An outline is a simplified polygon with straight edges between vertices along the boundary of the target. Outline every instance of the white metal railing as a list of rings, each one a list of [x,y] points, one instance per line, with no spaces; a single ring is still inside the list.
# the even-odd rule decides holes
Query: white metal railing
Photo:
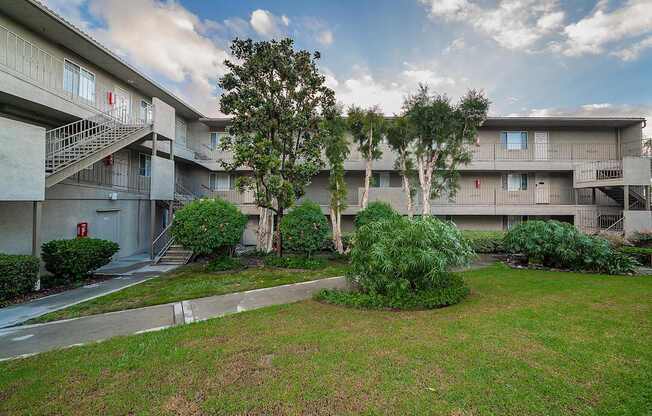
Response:
[[[76,74],[66,73],[66,61],[55,56],[0,24],[0,69],[48,91],[71,102],[103,112],[113,107],[115,100],[115,86],[100,82],[95,75],[87,71],[88,76],[84,79],[81,74],[82,68],[74,64],[80,71]],[[148,113],[144,113],[143,118],[148,118]],[[68,66],[74,66],[69,61]],[[151,119],[151,110],[149,115]]]
[[[229,190],[208,189],[205,197],[212,198],[220,198],[238,205],[248,205],[255,204],[255,200],[254,193],[250,191],[241,192],[235,189]]]
[[[618,179],[623,177],[623,160],[603,160],[601,161],[596,161],[584,163],[575,168],[575,181],[579,183],[605,180]]]
[[[150,124],[151,120],[139,118],[128,111],[128,107],[116,107],[102,113],[50,130],[46,132],[46,171],[53,173],[70,164],[94,152],[119,140],[129,134]]]
[[[171,221],[154,240],[151,245],[151,252],[154,259],[157,263],[158,260],[173,243],[174,241],[171,231],[172,226],[174,221]]]

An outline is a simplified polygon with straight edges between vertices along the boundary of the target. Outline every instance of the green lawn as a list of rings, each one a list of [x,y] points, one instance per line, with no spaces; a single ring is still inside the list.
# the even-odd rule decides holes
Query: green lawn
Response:
[[[0,414],[262,414],[286,414],[563,415],[651,415],[652,409],[652,277],[621,277],[508,269],[501,264],[465,273],[473,294],[461,304],[438,310],[411,312],[367,311],[350,309],[309,301],[257,310],[153,333],[113,339],[102,343],[43,354],[30,358],[0,363]]]
[[[343,275],[346,268],[344,263],[336,261],[329,261],[327,267],[320,270],[294,270],[265,267],[251,267],[242,271],[234,272],[206,272],[202,264],[193,264],[182,267],[145,282],[108,295],[85,302],[31,320],[26,323],[38,323],[121,310],[130,309],[166,303],[280,285]]]

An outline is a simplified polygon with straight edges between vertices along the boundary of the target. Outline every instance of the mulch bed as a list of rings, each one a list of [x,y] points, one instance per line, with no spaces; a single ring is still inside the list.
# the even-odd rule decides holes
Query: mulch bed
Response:
[[[102,282],[116,277],[112,275],[104,275],[98,274],[89,279],[82,282],[78,282],[73,284],[55,286],[48,288],[43,288],[39,291],[32,292],[21,295],[13,299],[4,301],[0,301],[0,308],[1,308],[24,303],[34,300],[80,287],[91,284]]]

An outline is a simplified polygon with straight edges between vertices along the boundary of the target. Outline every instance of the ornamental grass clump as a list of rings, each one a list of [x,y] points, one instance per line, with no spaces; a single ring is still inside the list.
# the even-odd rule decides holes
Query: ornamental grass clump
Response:
[[[552,220],[548,221],[533,220],[517,225],[507,233],[504,242],[505,249],[510,253],[526,255],[530,263],[539,263],[548,267],[613,274],[626,274],[633,273],[638,265],[636,260],[615,249],[609,241],[600,237],[586,235],[570,224]]]
[[[453,224],[430,217],[412,219],[397,217],[392,219],[369,223],[357,230],[353,247],[350,254],[351,262],[347,278],[357,290],[349,292],[324,290],[316,297],[324,301],[358,307],[408,309],[435,308],[458,303],[470,292],[461,277],[451,273],[451,269],[467,265],[474,254],[470,244]]]

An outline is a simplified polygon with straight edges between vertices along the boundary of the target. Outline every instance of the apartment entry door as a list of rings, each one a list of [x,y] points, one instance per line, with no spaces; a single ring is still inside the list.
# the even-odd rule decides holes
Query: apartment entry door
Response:
[[[131,102],[129,93],[119,87],[115,87],[115,92],[114,90],[115,98],[115,108],[118,109],[119,114],[116,115],[124,122],[127,123],[131,112],[131,107],[130,109]]]
[[[97,214],[98,218],[97,219],[96,232],[94,234],[95,238],[105,239],[120,244],[120,227],[119,218],[120,210],[115,210],[99,211],[98,209]]]
[[[546,175],[537,174],[535,178],[536,180],[536,192],[535,194],[536,204],[550,204],[550,196],[549,181]]]
[[[548,154],[549,150],[548,141],[548,132],[535,132],[534,145],[535,143],[535,160],[549,160]]]

